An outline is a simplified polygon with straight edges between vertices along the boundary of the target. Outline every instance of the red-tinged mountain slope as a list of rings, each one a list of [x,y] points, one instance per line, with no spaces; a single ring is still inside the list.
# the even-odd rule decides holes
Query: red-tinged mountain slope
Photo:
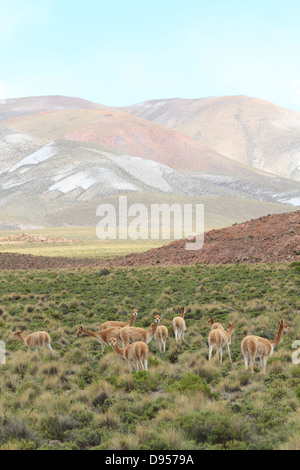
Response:
[[[243,177],[255,177],[255,171],[210,149],[203,144],[180,132],[132,115],[127,113],[106,108],[108,109],[72,109],[34,114],[8,120],[3,122],[7,126],[32,137],[44,143],[60,140],[78,141],[98,144],[107,149],[125,155],[131,155],[152,160],[179,170],[206,172],[214,174],[222,174]]]

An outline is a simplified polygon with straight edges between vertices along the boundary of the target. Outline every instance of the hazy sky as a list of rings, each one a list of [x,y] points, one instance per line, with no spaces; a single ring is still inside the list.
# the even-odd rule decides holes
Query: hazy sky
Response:
[[[300,0],[104,0],[0,0],[0,90],[0,100],[6,88],[6,97],[58,94],[79,97],[108,105],[127,105],[151,99],[180,97],[189,98],[243,94],[262,98],[291,109],[300,110]]]

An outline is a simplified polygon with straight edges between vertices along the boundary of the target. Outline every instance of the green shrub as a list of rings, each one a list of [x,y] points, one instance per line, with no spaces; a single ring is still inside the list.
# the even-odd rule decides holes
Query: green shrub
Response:
[[[248,437],[249,430],[245,422],[241,425],[236,419],[229,417],[225,414],[221,413],[215,413],[208,411],[203,411],[196,414],[178,418],[176,418],[176,426],[183,430],[187,437],[194,440],[197,444],[202,443],[206,443],[214,445],[221,444],[225,449],[231,441],[241,441]]]
[[[184,378],[181,379],[177,382],[172,383],[167,389],[167,391],[172,392],[176,391],[181,393],[188,392],[202,392],[206,396],[213,398],[218,398],[217,394],[212,392],[209,386],[203,383],[202,379],[197,374],[187,373]]]

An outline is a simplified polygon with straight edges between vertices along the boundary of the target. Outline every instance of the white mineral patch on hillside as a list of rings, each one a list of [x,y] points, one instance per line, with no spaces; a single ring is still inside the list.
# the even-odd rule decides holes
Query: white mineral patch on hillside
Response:
[[[284,202],[286,204],[290,204],[294,206],[300,206],[300,197],[295,197],[297,198],[292,198],[288,200],[283,201],[282,199],[280,202]]]
[[[24,166],[29,165],[35,165],[45,161],[51,158],[56,155],[56,151],[53,147],[53,143],[51,143],[32,154],[23,159],[8,170],[9,174]]]
[[[18,188],[26,184],[27,184],[28,181],[24,179],[22,181],[19,179],[12,179],[7,182],[2,184],[1,186],[1,190],[9,190],[14,188]]]
[[[86,190],[95,184],[103,185],[117,189],[121,191],[137,191],[140,189],[138,187],[122,179],[117,175],[110,171],[104,168],[98,168],[83,172],[79,172],[75,174],[63,179],[55,184],[49,188],[49,191],[59,191],[65,194],[77,188],[81,188]]]
[[[168,167],[164,165],[158,163],[154,161],[143,159],[138,157],[120,156],[117,157],[111,154],[105,153],[106,156],[121,168],[127,172],[131,176],[145,184],[152,187],[165,192],[172,192],[172,189],[165,179],[164,176],[165,174],[175,172],[175,171]]]

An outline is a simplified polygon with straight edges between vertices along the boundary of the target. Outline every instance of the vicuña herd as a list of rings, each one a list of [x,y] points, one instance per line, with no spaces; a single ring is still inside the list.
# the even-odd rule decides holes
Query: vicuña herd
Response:
[[[135,308],[129,322],[112,321],[108,321],[102,324],[99,332],[92,332],[85,329],[81,326],[77,332],[77,336],[87,335],[96,339],[101,345],[103,354],[106,345],[111,346],[117,354],[121,356],[127,361],[131,368],[133,362],[136,371],[148,369],[148,362],[149,350],[148,345],[153,338],[155,338],[159,346],[160,351],[166,352],[166,344],[169,333],[166,326],[160,325],[160,316],[155,314],[154,321],[148,329],[133,326],[139,312]],[[289,331],[290,327],[286,323],[280,320],[277,334],[274,340],[270,340],[257,336],[246,336],[241,343],[241,350],[244,357],[246,370],[250,367],[252,374],[255,358],[259,357],[263,373],[266,373],[267,360],[273,353],[275,347],[280,343],[284,331]],[[208,339],[209,350],[208,355],[209,362],[211,360],[213,348],[215,347],[217,357],[221,362],[223,358],[223,348],[225,347],[228,353],[230,362],[232,362],[230,350],[231,339],[234,328],[234,322],[228,323],[228,331],[226,331],[220,323],[216,323],[211,317],[208,321],[211,327]],[[21,332],[16,332],[14,337],[17,337],[30,349],[34,348],[37,353],[40,347],[46,347],[53,353],[51,345],[51,339],[48,333],[40,331],[29,335],[27,338],[23,337]],[[184,336],[187,329],[185,321],[185,308],[181,306],[181,315],[173,319],[172,324],[176,342],[184,340]]]

